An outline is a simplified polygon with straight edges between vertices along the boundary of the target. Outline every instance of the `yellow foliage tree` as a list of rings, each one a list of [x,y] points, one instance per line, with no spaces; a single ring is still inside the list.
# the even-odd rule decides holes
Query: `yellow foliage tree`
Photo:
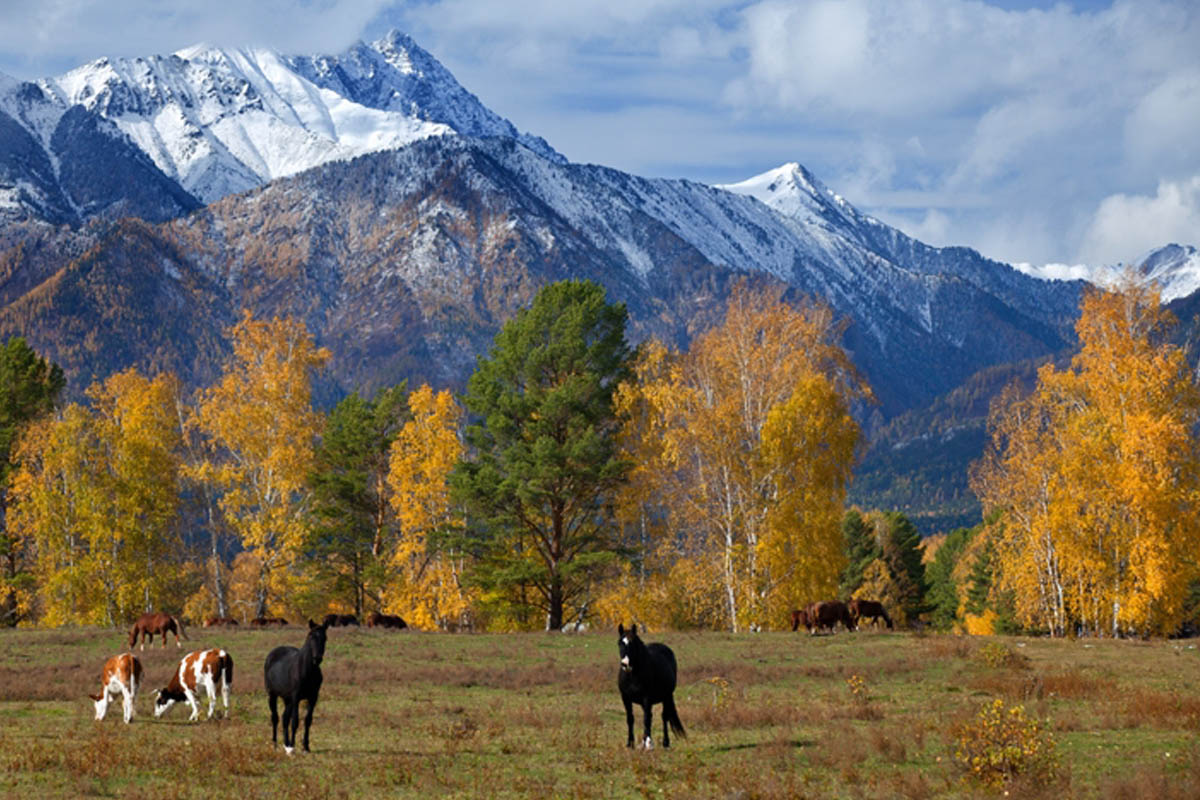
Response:
[[[322,417],[311,406],[311,375],[329,359],[329,351],[317,347],[301,321],[289,318],[257,321],[246,311],[241,321],[231,329],[233,353],[218,384],[203,392],[195,414],[198,427],[216,448],[194,472],[223,492],[219,504],[228,525],[237,534],[243,547],[255,556],[260,568],[256,589],[255,617],[267,613],[270,599],[285,592],[292,576],[288,575],[304,540],[306,500],[305,480],[313,464],[314,440],[320,431]]]
[[[1116,291],[1091,291],[1084,297],[1077,329],[1081,346],[1067,371],[1044,366],[1034,396],[998,407],[992,417],[993,445],[973,471],[972,482],[986,509],[1004,510],[998,553],[1002,582],[1016,592],[1018,618],[1061,635],[1077,625],[1096,635],[1170,632],[1179,624],[1188,583],[1200,575],[1196,553],[1200,551],[1200,448],[1194,435],[1200,420],[1200,396],[1182,351],[1164,341],[1171,318],[1160,306],[1157,291],[1127,277]]]
[[[151,380],[130,369],[88,389],[93,411],[73,403],[59,417],[32,428],[21,444],[22,468],[15,480],[13,524],[36,545],[43,623],[117,624],[160,605],[178,608],[186,591],[177,526],[179,485],[179,429],[174,411],[179,388],[174,376],[161,375]]]
[[[464,414],[449,391],[435,392],[426,384],[411,393],[408,400],[412,417],[399,432],[391,448],[388,482],[400,532],[393,553],[397,581],[386,594],[385,607],[418,627],[447,629],[468,625],[473,593],[464,586],[466,554],[456,541],[464,526],[461,511],[452,506],[447,479],[463,452],[459,431]]]
[[[629,436],[631,453],[643,462],[631,480],[641,495],[625,497],[626,508],[643,507],[651,496],[679,535],[658,551],[672,564],[671,556],[707,560],[715,569],[697,572],[718,575],[724,609],[722,626],[735,631],[750,624],[783,625],[788,611],[803,597],[819,596],[834,589],[843,558],[838,523],[859,430],[848,413],[850,403],[868,393],[836,341],[841,329],[827,306],[809,302],[796,307],[782,301],[778,292],[740,285],[733,290],[723,324],[696,338],[687,354],[675,355],[653,346],[644,353],[637,387],[625,389],[618,399],[628,408],[645,410],[633,416],[639,428]]]

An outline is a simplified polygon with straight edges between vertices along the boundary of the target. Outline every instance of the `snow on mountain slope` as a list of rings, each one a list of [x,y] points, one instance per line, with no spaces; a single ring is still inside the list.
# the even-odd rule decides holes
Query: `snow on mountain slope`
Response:
[[[80,104],[112,121],[144,151],[163,172],[205,203],[332,161],[405,145],[415,140],[458,132],[475,136],[521,136],[511,124],[487,109],[431,56],[402,35],[395,32],[370,46],[358,44],[341,56],[289,57],[264,49],[225,50],[198,44],[169,56],[99,60],[38,84],[63,105]],[[523,137],[526,143],[553,153],[539,138]]]
[[[1186,297],[1200,290],[1200,253],[1195,246],[1172,243],[1150,251],[1132,262],[1132,269],[1142,280],[1157,284],[1163,304]],[[1020,263],[1012,266],[1023,273],[1045,280],[1083,280],[1098,286],[1110,286],[1120,279],[1127,267],[1121,264],[1096,266],[1083,264],[1070,265],[1054,263],[1042,265]]]

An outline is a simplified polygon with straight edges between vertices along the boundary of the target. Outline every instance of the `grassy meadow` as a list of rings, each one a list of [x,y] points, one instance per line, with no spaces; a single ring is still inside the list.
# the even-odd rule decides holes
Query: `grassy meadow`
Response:
[[[100,723],[86,694],[97,691],[104,658],[126,649],[121,632],[99,629],[0,632],[0,794],[12,797],[264,797],[562,797],[871,798],[988,796],[988,791],[965,783],[954,758],[955,731],[993,698],[1023,705],[1030,715],[1050,721],[1059,757],[1058,777],[1047,787],[1011,785],[1012,797],[1200,797],[1200,652],[1193,641],[1114,642],[968,638],[869,631],[838,635],[669,633],[645,637],[670,644],[682,669],[675,699],[689,737],[647,752],[626,750],[624,713],[616,687],[616,632],[581,634],[439,634],[331,629],[324,667],[325,682],[312,729],[312,754],[273,751],[261,669],[266,652],[280,643],[301,644],[303,630],[217,631],[193,628],[182,652],[171,645],[138,653],[147,672],[133,724],[123,725],[119,700]],[[232,718],[207,722],[189,723],[186,703],[155,721],[151,699],[188,649],[221,645],[235,657]],[[661,718],[655,713],[655,741],[661,744]]]

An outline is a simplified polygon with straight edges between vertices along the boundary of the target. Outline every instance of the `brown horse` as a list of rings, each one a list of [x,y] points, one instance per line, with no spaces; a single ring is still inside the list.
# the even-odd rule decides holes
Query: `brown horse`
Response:
[[[367,627],[379,627],[397,629],[404,629],[408,627],[406,622],[400,616],[385,614],[378,612],[374,612],[367,618]]]
[[[281,618],[263,617],[259,617],[252,620],[249,624],[254,627],[259,627],[278,626],[283,627],[289,624],[286,619]]]
[[[154,636],[159,633],[163,636],[161,646],[165,647],[168,632],[174,633],[177,647],[181,647],[180,638],[188,639],[181,622],[174,616],[161,612],[152,612],[141,615],[135,622],[131,631],[129,641],[129,647],[133,647],[140,633],[141,641],[139,649],[143,650],[148,635],[152,645]]]
[[[850,601],[848,608],[851,616],[854,620],[856,625],[864,618],[869,618],[874,626],[880,618],[884,621],[888,629],[893,629],[893,624],[881,602],[855,598]]]
[[[204,622],[204,627],[233,626],[238,626],[239,624],[236,619],[228,617],[211,617]]]
[[[838,601],[815,602],[806,609],[807,618],[806,627],[810,633],[818,632],[827,628],[832,634],[838,622],[842,623],[848,631],[854,631],[856,626],[845,603]]]
[[[797,631],[802,624],[807,630],[809,627],[809,621],[807,609],[796,609],[791,612],[791,629],[793,632]]]

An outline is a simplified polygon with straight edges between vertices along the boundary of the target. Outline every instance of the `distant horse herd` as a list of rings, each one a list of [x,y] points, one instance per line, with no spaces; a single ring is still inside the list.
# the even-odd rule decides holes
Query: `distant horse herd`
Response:
[[[309,733],[323,678],[321,670],[329,628],[360,625],[353,614],[328,614],[319,625],[309,619],[307,636],[301,647],[281,646],[270,651],[264,663],[264,685],[268,699],[274,746],[279,725],[278,701],[283,700],[283,741],[286,754],[294,753],[302,700],[306,703],[302,749],[309,753]],[[663,643],[643,643],[635,624],[628,628],[618,625],[618,687],[626,714],[628,747],[634,747],[634,705],[643,710],[643,734],[639,743],[647,749],[652,748],[652,706],[662,705],[663,731],[662,747],[669,748],[672,730],[678,737],[687,738],[673,699],[679,669],[673,651]],[[190,722],[199,719],[198,699],[202,690],[208,700],[207,719],[213,719],[218,693],[227,719],[229,712],[234,663],[231,655],[222,648],[193,651],[184,656],[164,687],[155,692],[154,717],[161,717],[177,702],[187,702],[191,710]],[[810,634],[834,630],[838,623],[853,632],[862,620],[883,621],[890,630],[894,626],[881,603],[853,598],[848,604],[840,601],[817,602],[790,613],[793,632],[803,624]],[[96,720],[104,720],[109,702],[121,697],[124,723],[130,723],[134,715],[134,701],[143,679],[142,663],[131,651],[109,658],[102,669],[101,694],[88,695],[94,702]],[[160,647],[166,646],[168,632],[174,634],[176,646],[181,648],[180,637],[188,638],[179,619],[167,613],[145,613],[135,622],[128,638],[131,650],[141,636],[140,649],[144,651],[146,637],[162,636]],[[402,630],[408,626],[401,617],[376,612],[367,617],[367,626]],[[288,626],[286,619],[259,617],[248,623],[251,627]],[[236,618],[212,617],[204,622],[204,628],[239,626]]]

